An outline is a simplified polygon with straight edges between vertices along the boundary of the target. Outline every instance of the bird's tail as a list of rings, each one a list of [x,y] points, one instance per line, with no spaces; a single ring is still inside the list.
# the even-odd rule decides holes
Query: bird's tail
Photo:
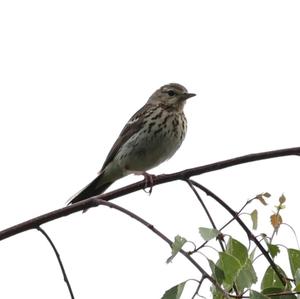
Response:
[[[112,182],[101,183],[102,177],[101,179],[102,173],[100,173],[94,180],[76,194],[68,201],[68,205],[73,204],[86,199],[100,194],[104,192],[112,183]]]

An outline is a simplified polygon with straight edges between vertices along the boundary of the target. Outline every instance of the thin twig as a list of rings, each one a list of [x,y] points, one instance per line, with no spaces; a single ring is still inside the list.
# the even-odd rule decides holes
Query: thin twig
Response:
[[[230,213],[240,225],[246,233],[248,237],[249,240],[253,241],[265,257],[275,272],[278,277],[285,286],[286,284],[286,280],[279,271],[276,265],[266,250],[252,233],[246,225],[239,217],[237,213],[220,198],[210,190],[202,185],[198,183],[195,181],[191,180],[192,183],[198,188],[214,199]]]
[[[199,296],[199,291],[203,282],[206,277],[204,276],[203,275],[201,279],[198,283],[198,285],[194,293],[194,294],[191,299],[195,299],[198,294]]]
[[[214,229],[218,229],[217,228],[215,224],[214,221],[211,216],[209,211],[208,210],[201,197],[189,179],[186,180],[186,181],[189,186],[192,190],[200,203],[204,210],[211,224]],[[223,245],[222,241],[218,238],[219,243],[222,250],[223,251],[225,251],[224,245]]]
[[[97,206],[97,202],[94,201],[94,198],[108,201],[131,193],[139,190],[143,190],[145,185],[145,180],[143,180],[138,182],[113,191],[90,198],[77,203],[45,214],[0,231],[0,240],[2,240],[12,236],[37,227],[50,221],[69,215],[73,213],[91,208]],[[153,182],[153,186],[177,180],[184,180],[188,179],[192,176],[198,175],[242,164],[261,160],[286,156],[300,155],[300,147],[293,147],[295,148],[290,148],[247,155],[202,166],[193,168],[170,174],[156,176]]]
[[[240,209],[237,213],[239,216],[243,210],[248,204],[252,202],[254,198],[251,199],[246,201],[246,202]],[[220,231],[220,232],[235,220],[235,218],[231,218],[228,222],[223,225],[220,229],[217,230]],[[199,250],[205,246],[206,246],[206,244],[210,241],[206,241],[204,242],[198,247],[193,251],[191,251],[191,254]]]
[[[300,294],[300,291],[282,291],[284,292],[280,292],[271,294],[267,294],[267,298],[272,297],[276,297],[274,298],[281,296],[283,296],[283,298],[289,298],[289,296],[291,296],[295,295]],[[229,297],[239,299],[250,298],[250,296],[248,295],[239,296],[231,294],[229,294]],[[295,298],[293,297],[292,297],[290,298]]]
[[[293,227],[287,223],[283,223],[280,225],[285,225],[291,229],[293,233],[296,240],[297,246],[299,250],[300,248],[300,247],[298,239],[295,231]]]
[[[53,242],[49,236],[41,227],[37,227],[36,229],[42,233],[48,241],[50,244],[55,254],[62,272],[64,280],[68,288],[71,298],[73,299],[75,298],[73,293],[71,285],[68,278],[65,270],[61,259],[58,251],[56,248],[56,247]]]
[[[208,210],[201,197],[190,180],[191,179],[187,179],[186,181],[189,186],[192,190],[202,206],[208,218],[211,223],[211,224],[214,229],[218,229],[217,228]],[[224,253],[225,249],[225,248],[220,237],[221,234],[220,233],[217,239],[221,248]],[[233,286],[235,293],[238,294],[238,291],[235,284]]]

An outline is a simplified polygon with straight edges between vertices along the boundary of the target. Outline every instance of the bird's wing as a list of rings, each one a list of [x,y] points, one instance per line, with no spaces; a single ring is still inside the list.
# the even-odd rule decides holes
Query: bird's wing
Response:
[[[114,158],[120,149],[122,145],[128,141],[130,137],[140,130],[140,129],[144,124],[145,114],[146,116],[149,112],[149,108],[153,105],[146,104],[132,116],[125,126],[121,132],[119,136],[113,145],[101,169],[100,174],[104,169]]]

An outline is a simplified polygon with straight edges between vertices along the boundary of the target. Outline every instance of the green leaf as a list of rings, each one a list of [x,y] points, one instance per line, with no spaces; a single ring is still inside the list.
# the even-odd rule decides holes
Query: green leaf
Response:
[[[276,287],[269,287],[271,288],[267,288],[263,290],[262,289],[262,294],[268,295],[270,294],[274,294],[279,293],[284,291],[280,288]]]
[[[241,265],[240,261],[235,257],[225,252],[219,252],[219,264],[224,273],[224,282],[223,284],[226,289],[229,290],[231,289],[237,275],[242,266]]]
[[[261,293],[257,292],[258,291],[251,290],[250,293],[250,299],[267,299],[270,298],[266,296]]]
[[[246,288],[250,288],[252,285],[253,284],[257,282],[257,277],[251,261],[250,259],[247,259],[246,263],[243,266],[239,272],[235,281],[238,291],[241,292]]]
[[[186,283],[186,281],[177,285],[166,291],[161,299],[179,299],[181,296]]]
[[[300,292],[300,283],[298,284],[297,284],[294,290],[296,292]]]
[[[219,233],[220,232],[216,229],[207,228],[203,227],[199,227],[199,232],[202,238],[206,241],[208,241],[212,239],[217,237]]]
[[[270,295],[272,294],[274,295],[282,292],[283,291],[279,288],[269,288],[262,291],[262,293],[266,295]],[[293,294],[286,294],[284,295],[276,295],[275,298],[278,299],[297,299],[295,295]],[[270,296],[267,298],[274,298],[274,296]]]
[[[291,283],[290,285],[289,281],[285,287],[272,267],[270,266],[269,266],[266,271],[263,277],[261,284],[261,289],[262,289],[264,293],[266,289],[275,288],[280,290],[283,291],[291,290]],[[286,275],[284,271],[277,265],[278,270],[285,278],[286,276]]]
[[[280,250],[278,246],[273,244],[267,243],[268,249],[273,259],[276,255],[277,256],[278,253],[280,253]]]
[[[295,283],[296,287],[294,291],[299,292],[300,292],[300,268],[298,268],[295,273]]]
[[[178,235],[175,237],[175,241],[174,241],[171,246],[172,248],[172,255],[167,259],[167,263],[170,263],[181,249],[183,246],[187,241],[186,239]]]
[[[296,272],[295,273],[294,277],[296,284],[299,284],[300,282],[300,268],[297,268]]]
[[[212,273],[212,277],[219,283],[217,284],[222,284],[222,283],[224,280],[224,273],[222,269],[212,261],[213,260],[208,259],[209,265],[211,269]]]
[[[252,222],[252,227],[255,231],[257,229],[258,221],[258,213],[256,209],[254,211],[253,210],[251,214],[250,214]]]
[[[235,239],[234,239],[230,237],[230,238],[227,245],[226,252],[231,255],[238,259],[241,265],[243,265],[246,261],[248,256],[248,252],[246,247],[241,243]]]
[[[210,290],[213,296],[211,297],[214,299],[228,299],[228,297],[225,297],[223,293],[212,284]],[[202,297],[201,295],[200,297]]]
[[[296,249],[289,248],[288,250],[288,254],[289,258],[291,272],[294,278],[295,278],[295,274],[298,268],[300,268],[300,251]]]

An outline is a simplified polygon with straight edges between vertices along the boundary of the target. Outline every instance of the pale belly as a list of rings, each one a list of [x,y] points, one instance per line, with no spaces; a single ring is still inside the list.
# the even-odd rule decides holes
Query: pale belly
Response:
[[[160,128],[154,125],[150,133],[143,131],[133,136],[128,141],[121,152],[117,154],[120,168],[126,169],[129,173],[134,172],[146,171],[160,164],[173,156],[180,146],[185,136],[186,130],[186,125],[182,125],[180,124],[172,130],[168,129],[169,125],[165,128]],[[172,117],[169,122],[172,122]]]

